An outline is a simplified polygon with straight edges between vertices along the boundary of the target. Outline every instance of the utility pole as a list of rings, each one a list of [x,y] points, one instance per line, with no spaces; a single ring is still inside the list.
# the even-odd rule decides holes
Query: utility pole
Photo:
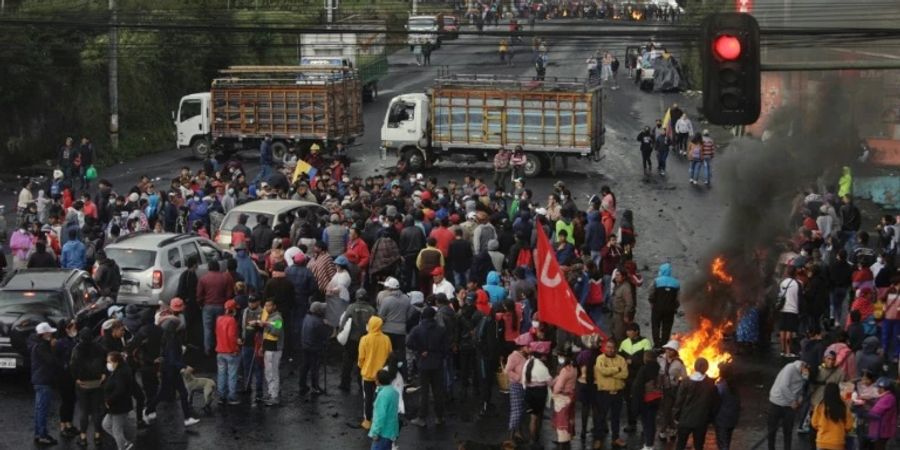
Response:
[[[109,64],[109,88],[110,118],[109,129],[111,146],[114,151],[118,150],[119,138],[118,97],[118,62],[117,58],[118,44],[117,19],[116,0],[109,0],[110,19],[109,40],[108,54]]]
[[[416,0],[412,0],[412,15],[416,15],[417,13],[417,5],[418,1]]]
[[[334,0],[325,0],[326,18],[326,23],[328,24],[332,24],[333,22],[334,5]]]

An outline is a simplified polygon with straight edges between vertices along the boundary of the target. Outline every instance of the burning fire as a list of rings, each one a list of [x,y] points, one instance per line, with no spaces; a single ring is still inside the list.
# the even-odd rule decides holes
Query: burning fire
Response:
[[[728,322],[715,327],[709,319],[701,317],[699,328],[691,333],[678,338],[681,347],[679,354],[688,373],[692,373],[695,361],[702,356],[709,362],[708,376],[714,379],[718,378],[721,365],[728,363],[732,360],[732,355],[724,350],[723,344],[725,332],[732,324]]]
[[[733,277],[727,272],[726,267],[726,260],[722,256],[718,256],[712,261],[710,269],[712,274],[715,279],[724,284],[728,285],[733,282]]]
[[[636,10],[632,10],[631,15],[631,17],[633,20],[640,21],[643,15],[641,11]]]

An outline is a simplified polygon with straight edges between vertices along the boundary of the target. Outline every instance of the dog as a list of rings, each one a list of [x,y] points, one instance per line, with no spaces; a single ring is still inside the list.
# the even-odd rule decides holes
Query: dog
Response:
[[[186,388],[189,394],[188,403],[193,405],[193,397],[196,392],[202,392],[204,401],[204,405],[202,409],[205,413],[210,414],[216,391],[216,382],[209,378],[198,377],[194,376],[194,369],[190,366],[186,366],[181,372]]]

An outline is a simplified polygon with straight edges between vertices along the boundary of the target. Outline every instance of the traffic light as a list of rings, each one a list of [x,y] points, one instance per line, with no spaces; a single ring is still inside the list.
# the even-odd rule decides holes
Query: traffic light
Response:
[[[704,39],[702,52],[703,74],[703,107],[706,118],[712,123],[722,125],[752,124],[759,118],[761,101],[760,82],[760,51],[759,28],[757,21],[751,15],[742,13],[717,13],[707,17],[703,26]]]

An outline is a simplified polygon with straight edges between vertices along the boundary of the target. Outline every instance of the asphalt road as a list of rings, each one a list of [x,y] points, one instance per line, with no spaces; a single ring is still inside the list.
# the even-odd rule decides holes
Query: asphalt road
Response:
[[[661,262],[673,262],[676,275],[684,279],[698,272],[700,258],[716,249],[707,248],[715,237],[728,201],[717,196],[717,189],[693,188],[688,183],[687,164],[673,157],[669,159],[668,178],[643,178],[636,139],[640,126],[652,124],[673,101],[692,111],[695,100],[677,95],[652,94],[639,91],[620,75],[621,89],[606,91],[604,102],[607,137],[602,162],[574,160],[567,170],[526,182],[538,198],[545,198],[557,178],[565,181],[581,206],[604,185],[609,185],[617,195],[620,209],[633,209],[638,236],[637,259],[646,281],[655,277],[655,269]],[[182,426],[180,410],[171,404],[160,406],[159,421],[136,440],[139,449],[256,449],[269,448],[320,449],[324,448],[363,449],[371,445],[358,425],[361,419],[361,397],[357,391],[345,395],[336,389],[337,367],[334,359],[328,368],[328,394],[311,401],[298,401],[296,375],[282,374],[283,406],[272,410],[244,406],[219,409],[186,432]],[[422,91],[435,76],[439,64],[460,73],[495,73],[533,75],[529,44],[519,48],[513,67],[500,66],[496,53],[497,39],[466,36],[432,54],[432,67],[417,67],[411,55],[403,50],[392,56],[390,74],[381,87],[379,99],[364,108],[366,135],[353,149],[352,172],[363,176],[383,172],[395,162],[392,158],[383,162],[378,151],[379,132],[388,102],[393,95]],[[456,449],[455,441],[467,439],[496,444],[505,436],[506,398],[498,399],[499,413],[493,417],[477,418],[477,404],[471,401],[448,404],[448,422],[444,427],[421,429],[407,426],[401,431],[400,446],[404,448],[431,449]],[[764,409],[768,387],[780,365],[767,360],[739,361],[745,407],[740,427],[735,434],[735,448],[752,448],[764,435]],[[31,446],[33,408],[30,387],[22,378],[0,376],[0,449]],[[124,190],[142,174],[162,178],[157,183],[162,187],[181,166],[199,167],[199,162],[190,159],[188,151],[171,150],[107,168],[102,175]],[[601,39],[550,41],[550,61],[547,76],[585,76],[585,60],[593,49],[608,49],[622,55],[626,42]],[[434,172],[442,182],[471,173],[490,175],[488,165],[458,166],[442,164]],[[638,322],[649,329],[649,309],[646,288],[639,293]],[[596,26],[560,22],[545,26],[549,29]],[[245,154],[250,174],[256,171],[252,153]],[[549,446],[553,434],[545,422],[544,442]],[[418,399],[413,395],[407,396],[407,408],[414,410]],[[675,331],[686,331],[687,323],[678,318]],[[630,448],[640,448],[637,434],[629,440]],[[77,448],[73,443],[63,443],[58,448]],[[729,181],[714,179],[714,186]],[[724,155],[723,162],[734,155]]]

